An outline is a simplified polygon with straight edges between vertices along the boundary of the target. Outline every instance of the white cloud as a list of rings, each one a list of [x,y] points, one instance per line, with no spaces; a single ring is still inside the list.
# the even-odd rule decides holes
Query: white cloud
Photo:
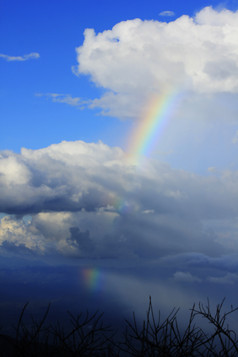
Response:
[[[89,105],[90,101],[86,101],[79,97],[73,97],[69,94],[48,93],[45,94],[41,93],[40,93],[36,93],[36,96],[41,97],[46,97],[50,99],[54,102],[62,103],[77,107],[82,107],[86,105]]]
[[[28,183],[30,178],[30,172],[24,164],[24,163],[18,161],[16,157],[12,156],[8,157],[1,157],[1,154],[0,156],[0,173],[1,181],[5,183],[7,186],[10,185],[22,185]]]
[[[106,93],[100,98],[95,98],[91,105],[102,108],[104,113],[122,118],[138,117],[144,110],[149,97],[154,93],[169,92],[175,89],[179,92],[193,93],[190,99],[193,111],[200,111],[195,94],[199,94],[202,103],[211,95],[216,95],[220,93],[234,94],[238,93],[238,46],[237,42],[238,32],[238,13],[227,10],[217,11],[207,6],[193,18],[184,15],[171,22],[145,21],[137,19],[121,22],[109,30],[96,34],[93,29],[86,29],[84,44],[76,49],[78,62],[77,73],[88,75],[96,85],[105,89]]]
[[[22,55],[24,56],[11,56],[4,54],[0,54],[0,58],[2,58],[9,62],[18,61],[25,61],[31,59],[38,59],[40,56],[40,54],[36,52],[33,52],[33,53]]]
[[[168,17],[166,16],[170,17],[175,16],[175,13],[174,12],[169,10],[166,10],[159,13],[160,16],[165,16]]]

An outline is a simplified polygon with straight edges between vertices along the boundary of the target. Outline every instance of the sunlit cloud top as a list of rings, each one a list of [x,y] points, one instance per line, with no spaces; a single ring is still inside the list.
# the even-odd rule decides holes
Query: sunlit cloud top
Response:
[[[86,29],[84,44],[76,49],[77,53],[78,66],[74,66],[74,73],[89,75],[92,81],[98,86],[103,88],[107,91],[99,98],[95,98],[93,103],[95,107],[102,108],[103,113],[121,118],[138,117],[143,109],[144,104],[152,94],[159,94],[167,85],[201,95],[221,93],[238,93],[238,46],[237,42],[238,34],[238,12],[233,12],[225,9],[218,11],[210,7],[205,7],[193,17],[185,15],[167,23],[153,20],[144,21],[137,19],[120,22],[111,29],[97,34],[93,29]]]

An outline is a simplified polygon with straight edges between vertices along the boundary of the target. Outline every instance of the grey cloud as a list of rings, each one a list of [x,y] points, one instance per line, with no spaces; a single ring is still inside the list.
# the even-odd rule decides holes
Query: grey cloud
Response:
[[[179,282],[192,283],[196,283],[201,282],[201,279],[197,277],[192,275],[191,273],[187,272],[178,271],[174,273],[174,280]]]
[[[25,244],[16,244],[12,242],[10,242],[6,240],[1,243],[1,249],[5,250],[12,253],[17,253],[19,255],[31,255],[35,252],[31,249],[26,247]]]
[[[219,60],[221,61],[216,61],[208,62],[203,70],[212,78],[210,79],[214,81],[218,80],[217,81],[223,80],[224,82],[224,92],[226,89],[225,85],[226,87],[225,81],[233,76],[237,76],[238,74],[238,69],[237,62],[233,60]]]
[[[70,236],[68,239],[69,244],[72,244],[78,249],[81,256],[93,256],[94,246],[92,241],[90,237],[90,233],[89,230],[85,231],[86,232],[81,232],[79,227],[70,227]]]
[[[214,256],[232,252],[235,242],[233,237],[237,230],[236,223],[238,212],[237,172],[224,173],[220,176],[200,176],[180,170],[171,169],[168,165],[149,160],[146,167],[135,167],[128,162],[125,154],[120,148],[111,148],[101,143],[89,144],[79,141],[77,142],[65,142],[38,150],[23,149],[21,154],[2,152],[0,162],[0,211],[16,215],[11,217],[5,216],[1,220],[0,242],[8,241],[17,245],[24,244],[27,248],[47,254],[47,252],[72,256],[109,257],[138,257],[149,258],[164,257],[170,254],[179,254],[193,252]],[[26,219],[23,215],[30,215],[33,219]]]
[[[213,283],[218,284],[227,284],[232,285],[237,283],[238,279],[238,275],[233,273],[227,273],[226,275],[222,276],[212,276],[208,277],[208,280]]]

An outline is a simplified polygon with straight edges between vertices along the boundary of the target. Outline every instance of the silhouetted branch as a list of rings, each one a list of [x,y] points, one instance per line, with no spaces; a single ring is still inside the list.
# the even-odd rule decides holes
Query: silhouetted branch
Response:
[[[25,315],[28,303],[24,305],[18,320],[15,340],[0,334],[0,344],[3,340],[7,343],[12,340],[10,348],[6,354],[1,348],[1,356],[14,357],[65,357],[69,356],[92,357],[174,357],[212,357],[223,356],[232,357],[238,356],[238,341],[236,332],[229,327],[228,320],[231,314],[235,313],[238,309],[231,306],[229,310],[224,312],[224,299],[216,307],[213,313],[208,299],[206,305],[199,303],[191,308],[186,328],[179,327],[178,317],[179,309],[173,309],[163,321],[161,317],[161,313],[155,314],[152,304],[151,297],[149,297],[149,304],[145,318],[142,322],[138,322],[133,311],[132,320],[125,319],[125,328],[123,336],[119,339],[109,326],[103,324],[103,313],[96,312],[92,314],[88,312],[74,315],[68,311],[70,326],[67,331],[58,321],[55,325],[46,326],[46,322],[50,309],[50,303],[41,318],[37,320],[32,317],[31,325],[24,323]],[[201,328],[196,324],[200,317],[204,319],[208,328]]]

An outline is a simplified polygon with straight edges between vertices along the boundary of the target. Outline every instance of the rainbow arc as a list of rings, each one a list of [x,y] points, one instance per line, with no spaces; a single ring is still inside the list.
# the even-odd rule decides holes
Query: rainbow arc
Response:
[[[150,100],[147,111],[140,121],[138,125],[132,134],[129,141],[128,155],[129,161],[134,164],[139,165],[143,157],[148,156],[151,152],[155,146],[159,138],[163,133],[169,121],[173,112],[176,107],[181,95],[178,91],[173,89],[165,91],[159,95],[154,95]]]

